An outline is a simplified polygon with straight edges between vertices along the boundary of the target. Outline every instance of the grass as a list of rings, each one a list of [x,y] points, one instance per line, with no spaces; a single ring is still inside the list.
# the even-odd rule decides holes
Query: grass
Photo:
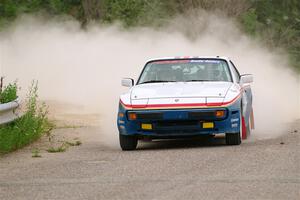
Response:
[[[47,149],[47,152],[52,153],[57,153],[64,152],[71,146],[79,146],[83,143],[81,141],[77,140],[73,142],[71,142],[67,141],[62,143],[60,146],[56,147],[51,147]]]
[[[81,141],[77,140],[78,141],[70,142],[66,142],[67,145],[72,146],[79,146],[83,143]]]
[[[40,155],[40,151],[38,149],[34,149],[33,151],[32,149],[32,157],[35,158],[39,158],[43,156]]]
[[[51,153],[55,153],[64,152],[67,150],[68,146],[66,143],[64,143],[58,147],[49,147],[51,148],[47,149],[47,152]]]
[[[60,126],[55,126],[55,129],[73,129],[82,128],[85,126],[79,125],[62,125]]]
[[[44,133],[49,132],[52,128],[52,124],[48,121],[47,114],[48,114],[46,105],[44,103],[40,106],[37,105],[37,100],[38,96],[37,93],[38,89],[37,82],[33,82],[30,88],[30,90],[26,100],[26,110],[23,116],[11,123],[0,126],[0,153],[7,153],[23,147],[36,140],[41,137]]]

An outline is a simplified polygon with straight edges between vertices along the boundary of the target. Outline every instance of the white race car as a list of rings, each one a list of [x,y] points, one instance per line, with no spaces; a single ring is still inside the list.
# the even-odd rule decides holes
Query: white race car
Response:
[[[250,84],[253,80],[253,76],[249,74],[240,75],[237,69],[231,60],[225,57],[218,57],[183,57],[154,59],[147,62],[136,84],[133,79],[127,78],[122,80],[122,85],[131,88],[128,92],[120,96],[120,100],[117,123],[119,132],[120,147],[124,150],[134,150],[137,146],[138,140],[146,138],[155,139],[187,137],[202,135],[208,135],[225,134],[226,144],[233,145],[239,145],[242,139],[246,139],[254,125],[252,103],[252,94]]]

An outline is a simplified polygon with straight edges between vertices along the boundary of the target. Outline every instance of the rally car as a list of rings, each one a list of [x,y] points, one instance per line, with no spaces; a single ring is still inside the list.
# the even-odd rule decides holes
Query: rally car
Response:
[[[253,80],[253,76],[249,74],[241,75],[233,63],[229,58],[216,56],[217,57],[184,57],[153,59],[148,61],[145,65],[136,83],[130,78],[126,78],[122,80],[122,85],[130,88],[130,90],[120,96],[119,108],[117,120],[117,124],[119,132],[119,139],[122,150],[132,150],[136,149],[139,139],[158,139],[188,137],[202,135],[208,135],[225,134],[226,145],[239,145],[242,139],[246,139],[254,125],[252,103],[252,94],[250,84]]]

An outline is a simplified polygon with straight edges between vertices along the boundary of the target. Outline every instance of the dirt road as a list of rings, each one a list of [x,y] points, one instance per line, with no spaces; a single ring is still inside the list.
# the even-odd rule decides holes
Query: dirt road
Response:
[[[117,147],[113,148],[105,145],[104,141],[92,139],[101,132],[95,127],[59,129],[53,132],[57,135],[72,135],[72,137],[79,137],[83,143],[81,146],[71,147],[65,152],[51,154],[41,150],[42,158],[32,158],[31,150],[37,146],[41,141],[24,149],[0,158],[0,200],[37,199],[120,199],[249,199],[300,199],[300,135],[298,126],[298,132],[290,133],[280,138],[260,141],[256,140],[246,142],[239,146],[225,146],[223,139],[218,138],[211,141],[193,140],[169,141],[140,144],[138,151],[126,152],[120,151]]]

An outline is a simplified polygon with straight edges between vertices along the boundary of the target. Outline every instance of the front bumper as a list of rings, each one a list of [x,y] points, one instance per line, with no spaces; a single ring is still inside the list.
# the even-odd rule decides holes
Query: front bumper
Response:
[[[240,132],[240,107],[238,104],[234,104],[228,107],[203,108],[187,109],[177,109],[155,110],[126,110],[120,103],[117,123],[119,132],[119,133],[125,135],[154,136],[152,137],[185,136],[193,136],[207,134],[236,133]],[[226,114],[223,118],[218,118],[211,114],[218,110],[224,110]],[[128,114],[134,112],[138,116],[136,120],[129,120]],[[203,128],[203,123],[207,122],[214,123],[214,127],[207,128]],[[152,130],[146,130],[142,128],[142,124],[151,124]]]

